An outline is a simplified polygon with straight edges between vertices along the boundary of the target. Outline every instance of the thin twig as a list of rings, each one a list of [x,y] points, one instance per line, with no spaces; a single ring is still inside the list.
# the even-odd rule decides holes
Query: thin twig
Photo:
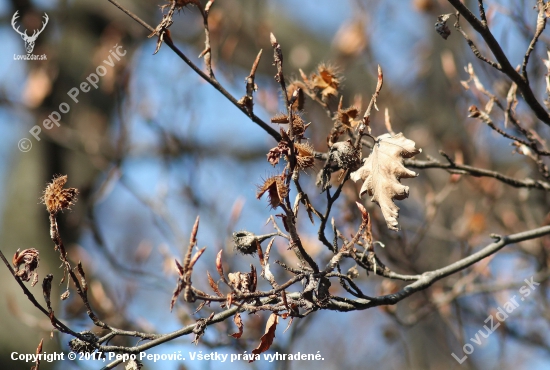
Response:
[[[461,0],[448,0],[449,2],[482,37],[500,65],[500,70],[517,84],[519,90],[526,102],[538,118],[547,125],[550,125],[550,115],[543,106],[539,103],[532,90],[526,78],[519,74],[510,63],[500,45],[496,40],[486,24],[482,23]]]
[[[455,28],[462,34],[473,53],[477,58],[488,64],[498,70],[502,70],[502,69],[501,65],[483,56],[475,44],[467,34],[462,28],[460,25],[459,21],[460,17],[460,13],[457,12],[457,20],[454,25]]]
[[[479,251],[471,255],[449,265],[439,269],[423,273],[420,279],[408,285],[396,293],[386,295],[370,299],[345,300],[331,301],[329,305],[329,309],[340,311],[345,311],[362,310],[382,305],[393,305],[416,292],[427,288],[437,281],[464,269],[497,252],[506,246],[512,244],[541,237],[550,234],[550,225],[539,228],[507,236],[503,236],[496,242],[490,244]]]
[[[430,159],[426,160],[406,159],[404,162],[405,165],[414,168],[426,169],[431,168],[439,168],[447,170],[449,173],[469,175],[477,177],[491,177],[511,186],[518,188],[532,188],[546,191],[550,191],[550,183],[544,181],[531,179],[532,178],[518,179],[506,176],[498,172],[474,167],[468,165],[453,163],[444,164],[431,157]]]
[[[545,12],[548,5],[542,0],[537,0],[538,13],[535,33],[529,45],[524,57],[522,67],[522,75],[528,83],[527,66],[530,56],[535,47],[536,44],[545,28],[546,24],[546,16]]]
[[[21,280],[16,274],[1,250],[0,251],[0,257],[10,272],[29,300],[36,307],[50,319],[55,328],[62,332],[72,335],[80,339],[85,340],[83,336],[76,332],[72,330],[60,321],[37,301],[33,294],[32,294]]]
[[[237,99],[234,98],[226,89],[222,87],[218,81],[208,76],[175,46],[170,37],[164,40],[165,44],[169,46],[178,56],[202,78],[215,88],[217,90],[234,105],[245,114],[251,118],[251,120],[263,129],[278,142],[281,140],[281,134],[254,114],[249,115],[245,107],[239,104]],[[123,7],[117,2],[114,0],[107,0],[110,2],[148,30],[153,32],[154,28],[142,20],[137,16]]]
[[[211,79],[216,80],[214,74],[212,67],[212,57],[210,41],[210,35],[208,23],[208,17],[210,8],[214,1],[215,0],[209,0],[204,9],[201,4],[199,6],[203,20],[203,24],[205,32],[205,48],[199,56],[199,58],[204,57],[205,62],[208,74]]]

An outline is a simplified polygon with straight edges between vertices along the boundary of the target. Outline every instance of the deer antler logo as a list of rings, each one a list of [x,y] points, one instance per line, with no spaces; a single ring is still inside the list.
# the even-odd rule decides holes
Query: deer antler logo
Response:
[[[19,18],[18,11],[16,11],[12,18],[11,23],[12,26],[15,31],[20,34],[23,39],[25,43],[25,47],[28,54],[32,53],[34,48],[36,39],[42,32],[45,28],[49,20],[48,15],[44,12],[44,17],[45,21],[43,22],[42,27],[39,31],[35,30],[31,36],[28,35],[26,29],[23,33],[19,31],[19,25],[16,29],[16,19]]]

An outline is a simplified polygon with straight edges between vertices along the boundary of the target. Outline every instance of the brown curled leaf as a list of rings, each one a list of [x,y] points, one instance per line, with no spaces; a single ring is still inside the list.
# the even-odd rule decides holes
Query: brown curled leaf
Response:
[[[259,354],[264,352],[268,350],[271,346],[275,337],[275,333],[279,318],[279,316],[273,313],[272,313],[268,319],[266,325],[265,334],[261,337],[259,345],[253,350],[252,349],[252,354]],[[252,358],[249,363],[255,361]]]
[[[238,332],[229,335],[231,336],[238,339],[239,338],[242,336],[243,332],[243,325],[241,317],[239,313],[236,313],[233,319],[238,328]]]
[[[53,275],[52,274],[48,274],[43,280],[42,287],[43,295],[49,311],[52,312],[51,301],[51,284],[53,279]]]
[[[12,263],[14,267],[14,271],[16,276],[22,280],[27,282],[33,279],[30,286],[34,286],[38,280],[38,274],[36,271],[39,265],[39,251],[33,248],[29,248],[22,251],[19,249],[16,251],[12,259]]]

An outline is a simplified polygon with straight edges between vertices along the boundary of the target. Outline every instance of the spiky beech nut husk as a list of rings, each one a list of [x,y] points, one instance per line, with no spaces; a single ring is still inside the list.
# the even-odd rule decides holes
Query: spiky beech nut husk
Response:
[[[345,169],[349,169],[353,171],[357,170],[361,165],[359,151],[348,140],[343,142],[338,142],[332,145],[330,153],[332,159],[341,168]]]
[[[341,85],[342,79],[339,72],[333,65],[329,64],[321,63],[317,69],[318,73],[313,73],[310,77],[312,88],[319,92],[324,103],[326,103],[330,98],[338,96],[338,89]]]
[[[294,135],[301,138],[304,134],[307,127],[304,121],[300,115],[296,112],[293,115],[292,131]]]
[[[277,113],[271,118],[271,122],[273,123],[280,124],[285,124],[289,122],[289,118],[287,114],[283,113]]]
[[[260,199],[264,193],[268,192],[269,204],[274,209],[282,203],[283,199],[287,197],[289,190],[287,186],[284,181],[284,176],[280,175],[276,175],[266,179],[262,185],[258,186],[258,191],[256,195],[257,199]]]
[[[69,341],[69,346],[72,352],[79,353],[91,353],[95,351],[94,345],[88,342],[82,340],[78,338],[75,338]],[[92,332],[88,331],[84,331],[79,333],[93,343],[97,343],[98,339]]]
[[[41,199],[42,203],[46,205],[48,212],[52,213],[56,213],[64,209],[68,209],[77,202],[76,196],[79,191],[75,188],[64,189],[63,187],[67,181],[67,175],[62,176],[56,176],[47,186]]]
[[[239,252],[246,255],[251,255],[257,252],[257,245],[258,241],[256,237],[253,233],[243,230],[242,231],[234,232],[232,236],[234,243],[234,248]]]
[[[314,152],[313,148],[309,143],[305,142],[306,143],[296,143],[294,144],[297,154],[297,164],[300,169],[305,169],[314,166]]]
[[[337,113],[337,117],[338,121],[342,123],[342,125],[343,125],[349,128],[353,128],[358,125],[359,121],[356,121],[359,111],[358,107],[352,106],[345,109],[339,109]]]

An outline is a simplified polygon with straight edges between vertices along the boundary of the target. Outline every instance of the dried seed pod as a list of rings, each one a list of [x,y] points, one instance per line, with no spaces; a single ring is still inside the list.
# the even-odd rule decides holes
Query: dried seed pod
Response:
[[[322,63],[317,67],[318,73],[313,73],[309,78],[311,87],[316,91],[320,93],[322,100],[326,103],[330,98],[338,96],[338,88],[340,87],[342,80],[338,70],[333,66],[329,64]]]
[[[438,16],[438,20],[435,24],[435,27],[436,31],[440,36],[446,40],[451,33],[451,32],[447,25],[447,22],[451,15],[454,15],[451,13],[447,14],[446,14]]]
[[[295,143],[294,145],[296,149],[297,155],[297,164],[300,169],[305,169],[314,166],[314,151],[312,146],[308,143]]]
[[[285,124],[289,122],[289,119],[287,114],[282,113],[278,113],[272,117],[271,120],[272,123],[283,124]]]
[[[95,347],[90,343],[77,338],[75,338],[69,341],[69,346],[72,352],[79,353],[91,353],[95,351]],[[95,343],[98,339],[92,332],[88,331],[84,331],[79,333],[90,341]]]
[[[302,138],[308,125],[306,125],[304,121],[300,115],[296,112],[294,112],[293,115],[292,130],[293,134],[299,138]]]
[[[335,143],[331,148],[330,153],[331,159],[337,164],[339,168],[345,169],[349,169],[353,171],[357,170],[361,164],[360,159],[360,154],[358,150],[354,147],[352,143],[348,140],[349,141],[339,142]]]
[[[46,205],[48,212],[52,213],[56,213],[64,209],[67,209],[76,203],[76,196],[79,191],[75,188],[62,189],[67,181],[67,175],[64,176],[56,176],[46,188],[41,199],[42,203]]]
[[[345,109],[338,109],[337,116],[337,118],[340,123],[348,128],[353,128],[359,124],[360,120],[355,120],[359,113],[359,109],[354,106],[352,106]]]
[[[265,192],[268,192],[269,202],[271,207],[275,208],[280,205],[285,197],[288,196],[289,189],[284,182],[283,176],[278,175],[267,178],[262,185],[258,187],[257,200],[261,198]]]
[[[246,255],[252,255],[257,252],[258,246],[257,248],[258,240],[254,234],[250,232],[244,230],[233,233],[234,248],[239,252]]]

